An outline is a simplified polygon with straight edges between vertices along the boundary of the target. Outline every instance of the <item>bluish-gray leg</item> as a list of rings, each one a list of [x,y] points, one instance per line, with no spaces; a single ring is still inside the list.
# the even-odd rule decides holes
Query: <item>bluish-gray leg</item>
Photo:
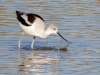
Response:
[[[48,36],[47,38],[47,44],[49,48],[50,46],[48,40]]]
[[[35,35],[32,41],[31,48],[32,49],[33,49],[35,37]]]
[[[22,35],[22,36],[18,42],[18,49],[20,49],[20,47],[21,41],[24,35],[25,35],[24,31]]]

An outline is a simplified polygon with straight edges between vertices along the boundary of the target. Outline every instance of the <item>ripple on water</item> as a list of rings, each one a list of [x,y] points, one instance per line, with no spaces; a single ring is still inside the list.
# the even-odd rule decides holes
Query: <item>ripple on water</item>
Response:
[[[56,1],[49,0],[43,1],[45,0],[33,0],[35,1],[29,0],[1,0],[0,3],[0,74],[5,75],[7,74],[12,75],[20,75],[18,74],[25,75],[52,75],[65,75],[69,74],[74,75],[86,74],[91,75],[99,75],[100,73],[100,45],[100,31],[100,16],[100,1],[98,0],[87,0],[89,1],[83,0],[79,1],[75,0],[71,1],[71,0],[68,1],[64,0],[54,0]],[[16,10],[19,10],[30,13],[28,12],[39,14],[43,17],[46,22],[47,25],[51,24],[55,24],[59,28],[59,32],[68,40],[72,43],[67,47],[67,51],[57,50],[53,48],[57,45],[57,49],[60,48],[65,48],[66,46],[66,42],[62,41],[62,44],[60,44],[59,37],[57,36],[49,36],[48,42],[49,40],[50,47],[48,47],[46,41],[48,40],[44,39],[36,38],[35,42],[34,47],[38,49],[34,50],[31,50],[30,47],[32,37],[28,36],[23,37],[23,39],[21,45],[20,54],[17,47],[18,45],[18,41],[22,34],[22,32],[19,26],[18,25],[15,13]],[[37,48],[37,47],[41,47],[42,48]],[[51,49],[49,50],[46,49]]]

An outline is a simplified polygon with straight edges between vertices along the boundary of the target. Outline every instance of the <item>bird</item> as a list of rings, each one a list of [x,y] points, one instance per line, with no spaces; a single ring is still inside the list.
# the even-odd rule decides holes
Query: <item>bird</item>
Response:
[[[46,26],[45,21],[42,17],[37,14],[31,13],[27,13],[20,11],[16,11],[16,17],[19,23],[19,25],[21,28],[23,32],[23,33],[21,37],[18,42],[18,46],[19,50],[20,48],[21,41],[24,35],[27,34],[32,36],[33,38],[31,45],[31,49],[35,48],[34,47],[34,41],[36,37],[45,38],[46,38],[51,34],[59,35],[61,38],[70,43],[70,42],[63,37],[58,31],[58,29],[56,25],[52,24],[48,25],[49,26]]]

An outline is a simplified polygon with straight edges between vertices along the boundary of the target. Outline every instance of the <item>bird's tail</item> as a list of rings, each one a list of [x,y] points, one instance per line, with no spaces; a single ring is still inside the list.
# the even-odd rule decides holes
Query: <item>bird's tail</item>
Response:
[[[19,11],[16,11],[17,18],[18,17],[22,15],[26,13],[24,13]]]

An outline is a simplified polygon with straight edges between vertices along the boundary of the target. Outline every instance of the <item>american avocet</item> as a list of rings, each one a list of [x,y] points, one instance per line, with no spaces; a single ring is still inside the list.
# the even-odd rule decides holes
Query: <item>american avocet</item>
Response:
[[[34,42],[36,35],[38,37],[45,38],[49,36],[49,35],[53,33],[56,34],[57,34],[66,41],[68,42],[70,41],[68,41],[63,37],[62,36],[58,31],[58,28],[54,25],[52,24],[46,27],[45,22],[42,17],[36,14],[28,13],[27,14],[23,12],[17,11],[16,12],[17,18],[19,22],[19,25],[23,31],[23,35],[22,36],[18,43],[18,48],[20,48],[20,45],[22,38],[25,34],[29,34],[29,35],[33,36],[33,40],[31,45],[31,49],[33,49]]]

